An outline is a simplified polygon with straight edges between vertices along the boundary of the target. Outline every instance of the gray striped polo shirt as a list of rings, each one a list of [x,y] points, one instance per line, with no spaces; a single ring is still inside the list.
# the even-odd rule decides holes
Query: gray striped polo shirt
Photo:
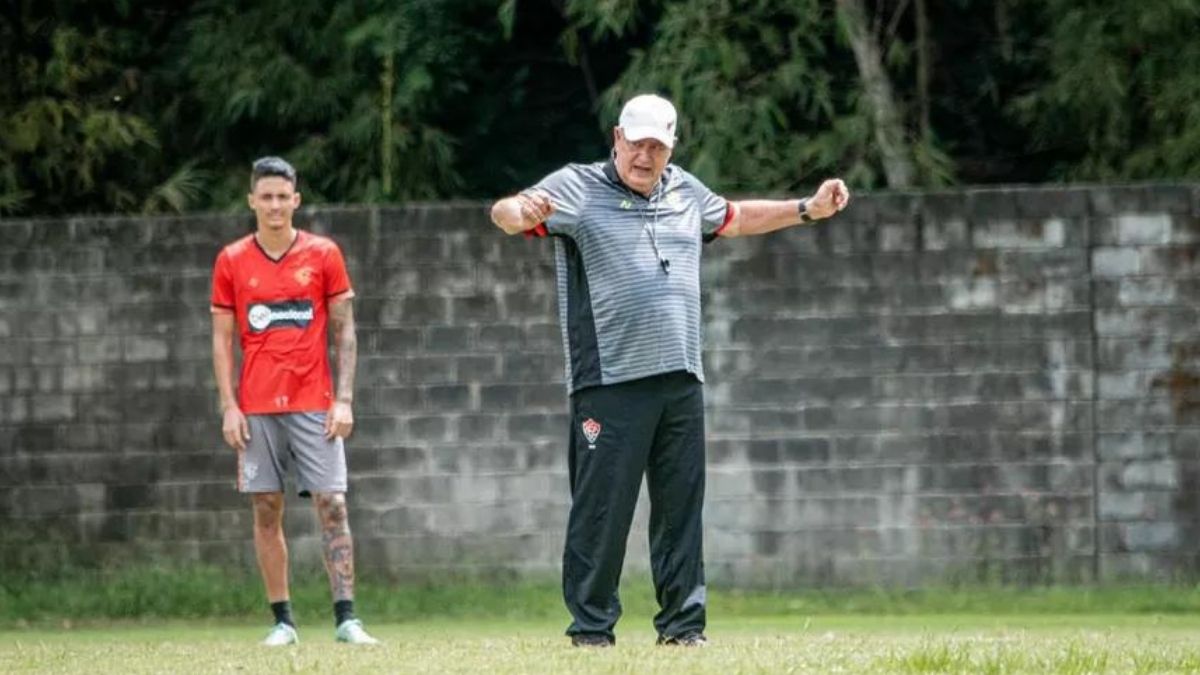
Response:
[[[533,188],[549,194],[556,210],[549,220],[532,231],[534,235],[555,237],[558,303],[566,361],[566,376],[569,393],[591,386],[612,384],[674,371],[688,371],[703,381],[701,350],[700,260],[702,244],[715,238],[728,219],[729,204],[690,174],[675,165],[668,165],[649,199],[621,182],[612,161],[589,164],[571,164],[546,177]]]

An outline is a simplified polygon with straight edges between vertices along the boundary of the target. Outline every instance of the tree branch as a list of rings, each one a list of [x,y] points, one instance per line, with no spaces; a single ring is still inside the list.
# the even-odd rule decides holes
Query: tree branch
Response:
[[[872,38],[867,25],[866,10],[862,0],[837,0],[838,12],[854,53],[866,98],[871,107],[876,142],[879,146],[888,186],[892,188],[906,188],[912,185],[914,174],[914,167],[910,149],[906,141],[902,117],[892,89],[890,80],[884,68],[879,46]]]

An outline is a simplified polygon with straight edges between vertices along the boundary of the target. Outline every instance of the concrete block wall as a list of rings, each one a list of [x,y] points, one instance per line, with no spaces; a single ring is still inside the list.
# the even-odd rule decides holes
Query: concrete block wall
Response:
[[[1194,577],[1200,560],[1200,488],[1200,328],[1197,311],[1200,306],[1200,288],[1197,284],[1200,225],[1196,190],[1165,190],[1145,189],[1128,195],[1129,207],[1112,209],[1111,215],[1097,219],[1092,240],[1096,345],[1098,545],[1102,575],[1124,577]]]
[[[714,582],[739,585],[918,584],[958,581],[1059,582],[1193,578],[1200,506],[1192,495],[1200,462],[1200,341],[1195,337],[1200,241],[1200,189],[1190,184],[1072,188],[1022,188],[862,196],[837,220],[766,237],[721,241],[706,247],[704,269],[708,428],[707,566]],[[210,370],[208,287],[212,262],[221,244],[250,230],[247,216],[211,215],[185,218],[0,221],[0,565],[13,568],[77,562],[115,564],[149,557],[253,566],[249,508],[233,488],[234,455],[221,444]],[[350,441],[351,510],[360,566],[406,577],[455,571],[527,575],[556,571],[568,505],[563,444],[567,421],[550,243],[503,236],[488,223],[484,204],[306,209],[300,221],[343,245],[356,288],[360,352],[355,434]],[[292,497],[287,520],[295,564],[319,564],[315,520],[307,503]],[[629,568],[646,569],[644,498],[630,540]]]

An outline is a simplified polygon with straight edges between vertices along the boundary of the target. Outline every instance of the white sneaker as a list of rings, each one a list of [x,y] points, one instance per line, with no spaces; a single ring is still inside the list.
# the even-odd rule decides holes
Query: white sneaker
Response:
[[[275,625],[261,644],[270,647],[284,646],[294,644],[298,644],[299,640],[298,633],[292,626],[282,622]]]
[[[381,643],[378,640],[369,635],[362,626],[362,622],[358,619],[350,619],[341,623],[336,629],[336,640],[343,643],[356,644],[377,645]]]

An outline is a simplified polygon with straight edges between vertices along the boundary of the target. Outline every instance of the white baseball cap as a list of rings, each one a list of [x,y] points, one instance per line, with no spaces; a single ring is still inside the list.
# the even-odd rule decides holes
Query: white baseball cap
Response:
[[[676,140],[675,134],[677,119],[676,109],[667,99],[652,94],[643,94],[631,98],[624,106],[619,118],[619,125],[627,141],[638,141],[647,138],[653,138],[661,142],[669,148],[673,148]]]

